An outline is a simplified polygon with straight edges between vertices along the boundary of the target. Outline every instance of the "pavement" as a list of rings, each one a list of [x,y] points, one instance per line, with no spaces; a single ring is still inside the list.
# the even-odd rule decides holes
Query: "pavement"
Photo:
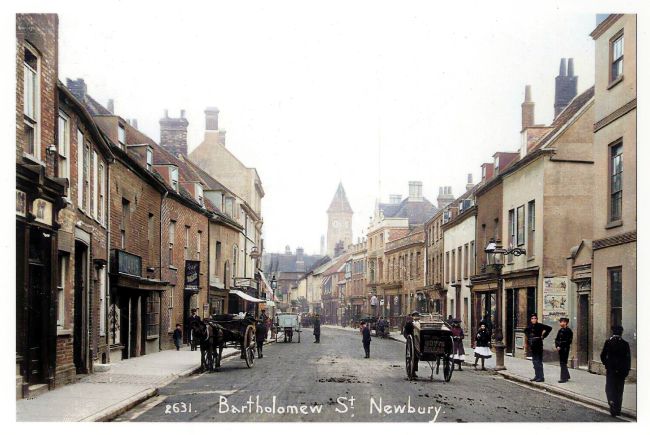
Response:
[[[504,379],[493,371],[456,370],[449,383],[445,382],[441,373],[432,372],[426,363],[420,362],[417,380],[408,380],[404,366],[404,345],[395,340],[372,338],[370,359],[365,359],[360,334],[352,329],[340,330],[323,327],[320,343],[314,343],[311,329],[305,328],[301,342],[279,343],[264,349],[264,359],[256,359],[252,369],[234,357],[217,372],[206,372],[179,379],[159,389],[159,395],[146,401],[114,420],[147,422],[456,422],[622,422],[600,409],[556,397]]]
[[[16,401],[16,420],[24,422],[63,421],[109,421],[142,402],[158,394],[160,388],[182,377],[188,376],[200,370],[200,351],[190,351],[188,347],[183,347],[180,351],[172,350],[164,351],[112,363],[109,371],[96,373],[80,378],[77,382],[47,392],[31,399],[24,399]],[[222,358],[240,354],[236,349],[224,349]]]
[[[548,363],[544,364],[545,382],[532,382],[528,380],[534,376],[534,372],[531,359],[527,359],[505,356],[504,363],[506,370],[494,371],[498,374],[509,380],[524,384],[530,387],[562,396],[591,406],[595,406],[605,410],[609,409],[605,394],[605,376],[596,374],[580,369],[568,369],[571,377],[569,382],[561,384],[556,382],[560,379],[560,369],[559,365]],[[622,410],[622,415],[633,419],[637,419],[637,383],[629,382],[625,385]],[[471,366],[474,361],[473,351],[467,338],[464,346],[466,354],[466,365]],[[496,357],[485,360],[486,369],[493,371],[496,365]],[[405,343],[405,338],[398,332],[391,332],[390,339]],[[327,325],[323,327],[352,331],[352,328],[335,325]]]

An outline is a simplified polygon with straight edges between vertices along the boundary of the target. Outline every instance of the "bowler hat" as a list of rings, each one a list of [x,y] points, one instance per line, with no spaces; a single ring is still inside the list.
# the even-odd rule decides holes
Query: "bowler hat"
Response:
[[[569,322],[569,318],[565,317],[560,317],[559,320],[561,322],[567,322],[567,323]]]

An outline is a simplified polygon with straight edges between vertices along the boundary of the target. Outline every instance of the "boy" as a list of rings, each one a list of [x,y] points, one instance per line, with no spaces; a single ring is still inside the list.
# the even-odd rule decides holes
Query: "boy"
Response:
[[[612,335],[605,343],[600,356],[601,361],[606,368],[606,384],[605,386],[607,399],[610,406],[610,414],[615,417],[621,414],[625,379],[629,374],[631,367],[631,356],[630,347],[627,341],[622,338],[624,328],[618,324],[611,327]]]
[[[565,317],[559,319],[560,326],[555,339],[555,345],[559,355],[560,366],[561,370],[559,383],[566,383],[570,378],[570,376],[567,365],[570,348],[572,342],[573,334],[572,330],[568,327],[569,319]]]
[[[176,349],[179,351],[182,343],[182,329],[181,324],[177,323],[176,328],[173,333],[173,338]]]
[[[535,377],[530,380],[533,382],[544,382],[543,359],[543,340],[550,334],[552,327],[538,322],[538,318],[537,313],[532,313],[530,317],[530,322],[524,331],[527,339],[527,343],[532,355],[532,360],[535,373]]]

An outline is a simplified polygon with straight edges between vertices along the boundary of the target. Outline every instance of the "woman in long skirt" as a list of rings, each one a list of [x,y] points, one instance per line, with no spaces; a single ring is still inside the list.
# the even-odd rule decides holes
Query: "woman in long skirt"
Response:
[[[477,370],[477,364],[479,359],[481,359],[481,370],[486,370],[484,364],[486,358],[491,358],[490,343],[491,335],[489,331],[486,326],[485,322],[481,321],[475,338],[476,344],[474,352],[475,360],[474,366]]]
[[[464,334],[463,330],[460,325],[460,321],[457,319],[452,320],[452,326],[451,330],[453,342],[453,363],[458,365],[458,370],[462,372],[462,364],[465,359],[465,353],[463,344]]]

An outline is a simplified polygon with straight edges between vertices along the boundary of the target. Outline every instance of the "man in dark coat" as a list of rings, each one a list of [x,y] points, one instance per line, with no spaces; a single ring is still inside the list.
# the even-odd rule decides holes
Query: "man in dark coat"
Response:
[[[320,336],[321,332],[320,321],[320,317],[317,313],[313,320],[313,329],[314,329],[313,334],[315,337],[315,339],[314,343],[320,343]]]
[[[555,339],[555,346],[558,351],[561,371],[559,383],[565,383],[571,378],[567,367],[569,352],[573,337],[573,331],[568,327],[569,319],[565,317],[559,319],[560,326]]]
[[[201,322],[201,318],[199,317],[195,308],[191,309],[191,314],[188,318],[188,328],[190,332],[189,337],[190,344],[191,348],[191,351],[195,351],[198,347],[198,343],[194,336],[193,331],[195,324]]]
[[[631,356],[629,344],[621,336],[623,332],[623,327],[616,325],[611,327],[612,335],[609,339],[605,341],[603,349],[600,356],[601,362],[605,365],[606,371],[606,384],[605,388],[608,402],[610,407],[610,414],[614,417],[620,415],[623,397],[625,379],[628,375],[631,367]]]
[[[544,382],[543,359],[543,340],[549,335],[552,330],[552,327],[538,322],[538,318],[536,313],[532,313],[530,318],[530,322],[524,331],[527,339],[528,346],[531,350],[533,365],[535,372],[535,377],[530,380],[534,382]]]
[[[361,324],[362,330],[362,341],[365,353],[365,358],[370,358],[370,345],[371,339],[370,330],[366,322],[362,320]]]
[[[404,337],[406,338],[410,335],[413,335],[414,329],[413,321],[413,317],[409,315],[405,318],[405,323],[403,327],[403,331],[402,332]]]
[[[256,342],[257,346],[258,358],[263,358],[263,346],[267,335],[267,331],[266,322],[261,319],[256,323],[256,331],[255,329],[256,337]]]

